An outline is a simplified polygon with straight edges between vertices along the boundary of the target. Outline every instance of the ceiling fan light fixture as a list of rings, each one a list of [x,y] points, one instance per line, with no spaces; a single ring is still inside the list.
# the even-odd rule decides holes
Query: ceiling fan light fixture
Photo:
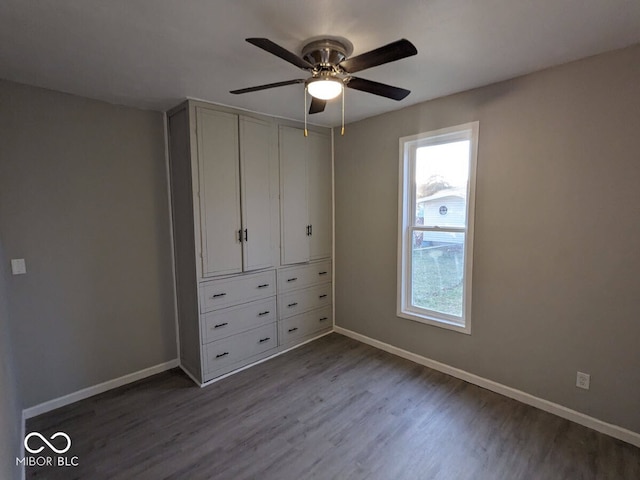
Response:
[[[335,78],[317,78],[315,79],[311,79],[307,84],[307,89],[309,94],[314,97],[321,100],[330,100],[340,95],[343,89],[343,84],[342,80]]]

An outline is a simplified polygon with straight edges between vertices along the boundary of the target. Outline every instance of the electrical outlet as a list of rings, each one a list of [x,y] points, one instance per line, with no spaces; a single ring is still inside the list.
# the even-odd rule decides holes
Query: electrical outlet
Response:
[[[576,387],[581,388],[587,390],[589,390],[590,384],[590,374],[577,371],[576,383]]]
[[[26,274],[26,264],[24,259],[12,259],[11,261],[12,275]]]

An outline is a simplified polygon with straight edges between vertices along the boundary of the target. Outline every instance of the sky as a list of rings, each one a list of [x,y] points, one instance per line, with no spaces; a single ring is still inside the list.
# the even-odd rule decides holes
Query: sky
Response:
[[[469,170],[469,148],[470,144],[469,140],[461,141],[430,146],[421,147],[416,150],[416,183],[419,184],[425,183],[431,176],[436,175],[442,176],[453,187],[462,186],[466,186],[468,180]]]

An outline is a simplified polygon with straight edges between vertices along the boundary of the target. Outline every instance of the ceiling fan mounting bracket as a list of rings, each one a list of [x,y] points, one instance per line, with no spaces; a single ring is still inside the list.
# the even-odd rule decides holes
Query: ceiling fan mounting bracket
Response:
[[[318,71],[327,70],[335,70],[338,64],[346,58],[348,50],[342,43],[332,39],[320,39],[307,43],[302,50],[302,55],[305,60],[314,66]]]

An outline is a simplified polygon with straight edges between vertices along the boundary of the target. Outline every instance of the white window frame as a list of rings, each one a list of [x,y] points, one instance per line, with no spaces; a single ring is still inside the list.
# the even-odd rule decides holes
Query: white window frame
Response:
[[[468,334],[471,334],[471,307],[474,223],[477,158],[479,121],[468,123],[400,138],[399,143],[399,225],[398,252],[397,295],[397,316],[427,324]],[[416,227],[413,200],[415,196],[415,162],[416,150],[421,147],[454,142],[461,140],[470,140],[469,177],[467,188],[467,224],[465,228],[438,227]],[[463,299],[462,318],[411,305],[411,280],[412,238],[414,230],[450,232],[465,232],[464,257]]]

